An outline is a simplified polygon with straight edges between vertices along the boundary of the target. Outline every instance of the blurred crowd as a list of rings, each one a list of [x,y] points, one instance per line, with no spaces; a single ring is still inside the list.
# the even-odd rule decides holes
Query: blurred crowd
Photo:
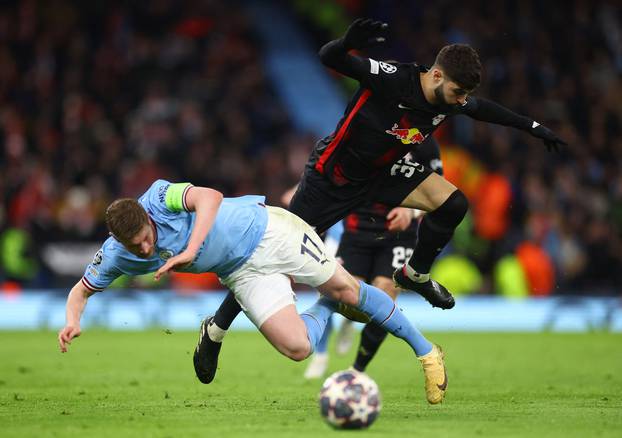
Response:
[[[102,211],[115,197],[140,195],[156,177],[216,187],[228,196],[250,193],[266,194],[270,203],[278,204],[281,193],[295,183],[315,137],[295,130],[262,65],[262,48],[249,18],[237,2],[185,0],[78,2],[66,0],[23,1],[0,4],[0,280],[11,280],[27,286],[55,286],[37,249],[54,241],[99,241],[106,237]],[[537,2],[533,1],[397,2],[335,1],[347,21],[356,16],[370,16],[391,22],[391,43],[374,57],[431,64],[438,49],[448,42],[467,42],[478,49],[485,69],[483,82],[476,94],[491,98],[554,129],[570,146],[560,154],[549,154],[539,141],[516,131],[457,118],[441,132],[449,177],[466,191],[472,202],[471,224],[463,245],[454,244],[454,251],[466,253],[487,279],[499,260],[526,243],[542,250],[554,271],[554,291],[614,292],[622,286],[622,89],[622,11],[617,1]],[[300,21],[316,36],[316,47],[346,30],[341,26],[323,26],[308,18]],[[500,206],[496,222],[486,213]],[[484,282],[479,289],[490,292],[495,286]],[[500,199],[496,205],[486,205],[485,200]],[[323,2],[313,2],[321,10]]]

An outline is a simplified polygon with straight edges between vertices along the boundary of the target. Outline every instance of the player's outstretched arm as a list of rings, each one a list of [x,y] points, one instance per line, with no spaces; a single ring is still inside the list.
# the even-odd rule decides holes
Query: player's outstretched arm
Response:
[[[199,249],[203,243],[216,218],[218,210],[223,199],[223,195],[218,191],[204,187],[192,187],[187,193],[185,200],[188,211],[196,211],[196,217],[192,232],[186,249],[179,254],[169,259],[163,266],[159,268],[155,275],[155,279],[158,280],[166,273],[177,266],[182,266],[193,261]]]
[[[549,151],[558,151],[561,146],[568,145],[565,141],[560,138],[551,130],[532,119],[528,117],[517,114],[505,107],[489,100],[481,98],[476,98],[470,97],[464,107],[464,113],[477,120],[513,127],[526,131],[535,137],[541,139],[544,143]]]
[[[59,347],[61,352],[67,352],[67,348],[73,338],[78,337],[81,333],[80,324],[80,320],[88,299],[94,292],[91,291],[84,286],[82,281],[78,281],[71,290],[68,296],[66,306],[66,325],[58,332],[58,339]]]
[[[385,35],[388,28],[388,24],[382,22],[359,18],[352,23],[342,38],[329,42],[320,49],[319,55],[323,64],[345,75],[361,81],[364,76],[369,70],[369,60],[347,53],[351,50],[356,49],[362,49],[385,42]]]

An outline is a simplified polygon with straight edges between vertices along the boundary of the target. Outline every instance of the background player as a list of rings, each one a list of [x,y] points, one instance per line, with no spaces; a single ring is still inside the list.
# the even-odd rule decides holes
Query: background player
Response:
[[[418,292],[434,306],[446,309],[454,307],[454,299],[445,288],[428,276],[432,263],[448,242],[468,209],[468,202],[464,194],[452,184],[426,166],[403,158],[409,151],[414,150],[449,117],[461,114],[480,120],[521,129],[542,140],[549,149],[556,149],[565,143],[554,133],[531,118],[519,115],[491,101],[470,96],[480,83],[482,67],[477,52],[469,45],[455,44],[443,47],[430,68],[414,63],[391,64],[353,55],[348,52],[384,42],[388,24],[375,21],[358,19],[350,26],[343,37],[328,43],[320,50],[320,58],[326,66],[359,81],[360,87],[352,98],[334,133],[318,142],[311,156],[290,207],[291,211],[322,232],[357,208],[371,201],[384,204],[390,207],[401,206],[427,211],[419,227],[413,254],[405,264],[394,272],[393,278],[401,288]],[[215,315],[215,324],[226,330],[241,310],[230,293]],[[208,342],[202,355],[208,383],[215,375],[220,344]]]
[[[68,343],[80,333],[80,319],[89,296],[104,289],[121,274],[140,275],[155,271],[156,280],[172,269],[194,273],[215,272],[236,296],[248,317],[279,352],[294,360],[303,360],[311,354],[333,312],[352,306],[408,343],[424,365],[426,396],[431,404],[442,402],[447,384],[442,352],[438,346],[433,345],[407,320],[388,295],[373,286],[358,281],[348,273],[326,252],[322,241],[308,224],[286,210],[263,205],[264,197],[252,196],[224,199],[220,192],[206,188],[157,180],[139,201],[127,198],[114,201],[106,210],[106,222],[111,234],[86,270],[84,277],[70,290],[66,307],[66,326],[59,331],[58,340],[61,351],[66,352]],[[297,314],[291,280],[317,287],[323,297],[301,315]],[[204,321],[199,344],[211,329]]]

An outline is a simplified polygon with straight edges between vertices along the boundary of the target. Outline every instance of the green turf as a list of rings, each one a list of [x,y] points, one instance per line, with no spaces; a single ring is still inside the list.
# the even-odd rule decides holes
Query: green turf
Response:
[[[207,387],[195,380],[191,359],[195,333],[86,331],[71,347],[69,354],[58,353],[53,332],[0,332],[0,437],[53,436],[132,437],[270,437],[281,436],[316,437],[322,435],[362,433],[366,436],[501,437],[591,437],[622,436],[622,336],[609,334],[434,334],[430,337],[445,347],[450,382],[446,402],[440,406],[428,406],[424,398],[422,373],[407,345],[395,339],[388,340],[368,372],[380,384],[384,408],[377,422],[365,432],[333,432],[319,417],[316,397],[321,381],[304,382],[301,376],[306,363],[294,363],[280,356],[257,333],[230,333],[223,348],[219,373],[215,382]],[[331,357],[331,371],[348,367],[352,355],[345,358]]]

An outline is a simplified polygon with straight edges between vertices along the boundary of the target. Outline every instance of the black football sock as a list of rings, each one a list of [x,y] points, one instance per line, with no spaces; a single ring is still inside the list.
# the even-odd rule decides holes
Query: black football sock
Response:
[[[451,239],[455,229],[460,223],[464,217],[468,209],[468,201],[461,191],[455,190],[439,208],[425,215],[418,229],[417,242],[413,254],[408,263],[417,273],[427,274],[437,256]]]
[[[231,324],[236,317],[242,310],[233,293],[229,291],[225,299],[221,304],[214,316],[214,321],[217,326],[223,330],[228,330]]]
[[[387,336],[388,332],[383,328],[374,322],[369,322],[364,328],[361,334],[361,338],[359,347],[353,367],[359,371],[365,371],[366,368],[375,355],[380,346]]]

